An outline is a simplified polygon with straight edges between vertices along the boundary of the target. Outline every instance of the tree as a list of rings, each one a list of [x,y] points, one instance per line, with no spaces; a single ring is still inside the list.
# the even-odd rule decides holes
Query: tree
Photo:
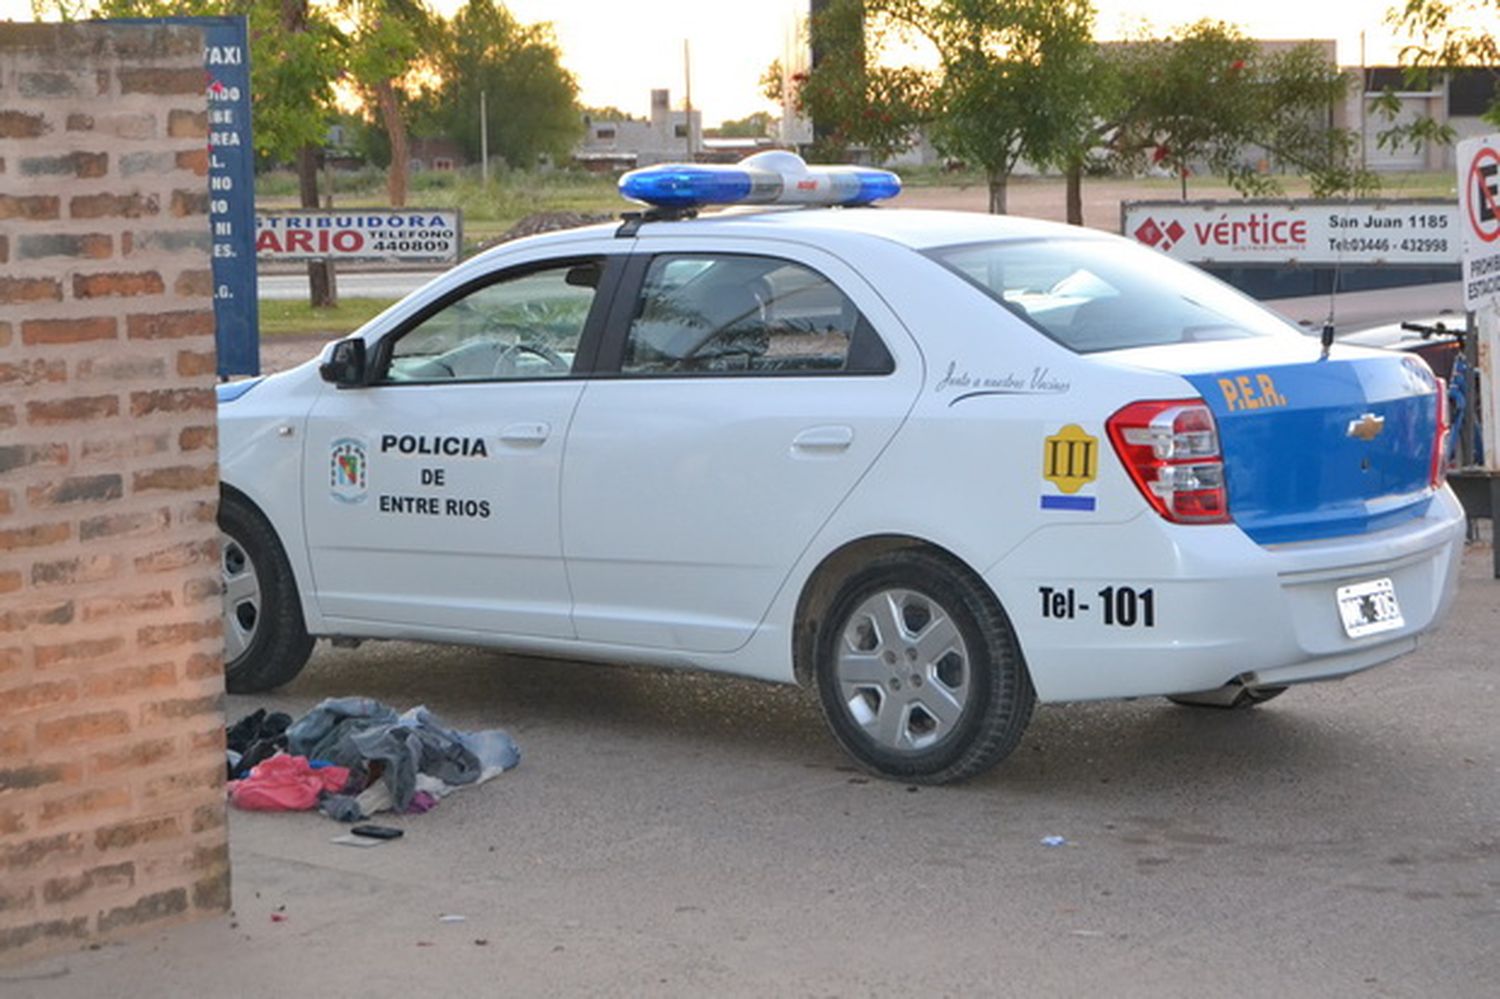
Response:
[[[343,63],[343,37],[322,9],[307,11],[303,0],[154,0],[32,0],[35,15],[58,14],[64,21],[91,18],[138,18],[246,15],[251,42],[252,130],[257,152],[268,159],[292,161],[302,145],[322,145],[334,100],[332,84]],[[288,30],[283,23],[283,9],[300,4],[304,9],[295,31]]]
[[[1408,0],[1403,6],[1391,9],[1386,22],[1406,33],[1413,40],[1399,52],[1409,86],[1428,90],[1432,77],[1462,69],[1488,73],[1495,85],[1491,102],[1482,117],[1489,124],[1500,127],[1500,44],[1494,31],[1495,17],[1500,14],[1500,0]],[[1380,147],[1396,149],[1407,143],[1419,148],[1428,143],[1448,144],[1457,136],[1452,127],[1423,114],[1404,124],[1393,123],[1402,109],[1400,100],[1389,89],[1375,102],[1374,109],[1393,124],[1378,135]]]
[[[612,105],[599,107],[584,106],[579,109],[584,120],[588,122],[622,122],[645,121],[650,120],[632,115]]]
[[[257,153],[268,159],[296,161],[301,205],[305,208],[318,208],[318,159],[334,103],[333,82],[343,66],[344,40],[324,9],[309,7],[308,0],[32,0],[35,13],[56,12],[65,20],[90,17],[246,16],[250,38],[252,131]],[[332,261],[309,262],[308,268],[311,305],[332,306],[337,301]]]
[[[776,120],[769,112],[757,111],[741,119],[723,121],[718,128],[706,130],[705,134],[711,137],[736,138],[756,138],[769,136]]]
[[[879,0],[874,5],[917,31],[931,43],[940,61],[940,80],[934,91],[933,141],[940,150],[980,166],[987,175],[990,212],[1005,213],[1008,179],[1022,159],[1037,167],[1060,166],[1092,120],[1092,90],[1097,51],[1092,39],[1094,11],[1088,0]]]
[[[1207,20],[1180,29],[1171,37],[1123,46],[1121,81],[1126,96],[1111,147],[1117,164],[1140,167],[1145,157],[1181,175],[1186,198],[1186,178],[1192,166],[1202,163],[1244,194],[1270,194],[1280,191],[1280,182],[1245,159],[1247,149],[1259,146],[1273,159],[1311,178],[1314,195],[1327,196],[1344,190],[1366,190],[1376,184],[1375,177],[1355,165],[1356,136],[1330,122],[1333,104],[1345,95],[1349,81],[1316,45],[1306,44],[1271,53],[1229,24]]]
[[[1258,107],[1248,131],[1252,141],[1262,146],[1276,162],[1290,167],[1310,181],[1312,196],[1323,198],[1341,194],[1370,195],[1379,189],[1379,177],[1359,163],[1360,136],[1348,129],[1332,126],[1331,108],[1346,97],[1351,77],[1337,68],[1315,44],[1307,43],[1259,59],[1253,66],[1259,92]],[[1281,188],[1274,183],[1267,189],[1275,193]]]
[[[1022,159],[1041,167],[1060,164],[1091,120],[1091,76],[1096,53],[1091,37],[1093,10],[1088,0],[863,0],[832,0],[823,16],[830,20],[822,29],[823,54],[814,70],[791,77],[797,110],[831,124],[827,144],[835,154],[859,144],[880,159],[911,144],[918,126],[929,125],[934,143],[941,151],[980,166],[988,178],[990,211],[1005,212],[1008,178]],[[913,34],[928,42],[938,60],[936,71],[887,66],[878,58],[891,37],[906,42]],[[763,81],[772,97],[779,82],[769,71]],[[863,30],[863,46],[854,37]]]
[[[807,156],[817,162],[847,162],[857,148],[878,162],[911,147],[919,128],[930,118],[933,74],[909,67],[893,66],[868,59],[869,52],[878,55],[898,23],[882,13],[869,18],[864,0],[830,0],[815,12],[806,28],[817,52],[815,67],[787,75],[780,60],[774,60],[759,79],[764,96],[781,106],[790,85],[792,110],[814,122],[814,143]]]
[[[471,0],[459,10],[433,52],[434,65],[442,83],[424,100],[423,127],[453,137],[476,159],[483,155],[479,117],[482,93],[488,113],[488,132],[491,155],[501,155],[509,164],[529,169],[545,157],[564,159],[583,131],[574,77],[560,65],[560,53],[549,23],[523,25],[497,0]]]
[[[1279,180],[1246,159],[1248,149],[1259,147],[1269,158],[1310,178],[1314,196],[1325,197],[1346,191],[1366,192],[1379,186],[1374,175],[1357,164],[1358,139],[1351,131],[1331,125],[1332,105],[1344,96],[1349,81],[1316,45],[1306,44],[1271,53],[1229,24],[1206,20],[1178,29],[1168,36],[1102,46],[1093,70],[1092,119],[1065,156],[1069,222],[1082,224],[1081,185],[1085,165],[1092,160],[1115,170],[1139,171],[1150,166],[1167,168],[1181,177],[1184,199],[1190,170],[1201,164],[1222,175],[1242,194],[1272,194],[1281,191]]]
[[[418,79],[429,68],[424,54],[437,40],[437,20],[422,0],[345,0],[345,10],[353,25],[349,47],[348,71],[366,104],[375,107],[390,143],[390,163],[387,173],[387,195],[391,207],[403,207],[406,203],[409,164],[407,119],[412,96],[418,86]]]

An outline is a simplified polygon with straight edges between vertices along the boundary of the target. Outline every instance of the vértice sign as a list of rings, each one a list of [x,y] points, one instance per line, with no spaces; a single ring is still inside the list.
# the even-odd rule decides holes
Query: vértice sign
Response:
[[[1453,201],[1431,200],[1167,202],[1129,202],[1122,204],[1122,231],[1127,237],[1182,261],[1196,264],[1415,265],[1451,266],[1459,262],[1461,237],[1459,213]]]
[[[296,210],[259,212],[256,216],[256,259],[261,263],[292,263],[329,259],[337,261],[418,264],[452,264],[458,261],[462,244],[461,213],[455,210],[415,209],[366,209]]]

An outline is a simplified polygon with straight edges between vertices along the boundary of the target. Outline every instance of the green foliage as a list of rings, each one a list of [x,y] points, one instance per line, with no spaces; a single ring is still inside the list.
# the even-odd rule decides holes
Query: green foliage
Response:
[[[1213,173],[1238,173],[1247,132],[1254,127],[1259,91],[1253,66],[1259,47],[1229,24],[1204,20],[1182,30],[1174,37],[1154,39],[1128,45],[1119,62],[1126,105],[1114,143],[1116,154],[1127,164],[1149,155],[1149,161],[1179,175],[1197,163],[1205,163]]]
[[[1095,13],[1089,0],[874,0],[870,8],[921,34],[936,51],[941,68],[930,99],[933,141],[942,152],[982,167],[989,178],[992,211],[1005,211],[1005,183],[1022,158],[1039,167],[1063,166],[1094,119],[1092,98],[1099,55],[1091,37]]]
[[[341,11],[352,24],[347,65],[349,76],[366,104],[376,110],[390,147],[388,187],[388,200],[393,207],[406,204],[408,171],[408,119],[411,115],[411,100],[432,67],[426,54],[438,37],[438,20],[423,0],[341,0]]]
[[[634,116],[612,105],[600,107],[580,107],[580,113],[585,122],[621,122],[644,121],[649,120]]]
[[[321,145],[326,129],[326,118],[333,104],[332,82],[341,70],[344,40],[324,9],[304,6],[301,31],[289,31],[283,20],[283,0],[32,0],[35,15],[57,14],[61,19],[246,15],[250,37],[252,130],[257,153],[264,158],[286,161],[304,144]]]
[[[1248,149],[1260,146],[1272,161],[1308,176],[1315,197],[1344,192],[1368,193],[1378,186],[1377,177],[1357,164],[1358,138],[1347,130],[1333,127],[1329,118],[1333,104],[1344,96],[1349,81],[1316,45],[1306,44],[1270,54],[1231,25],[1206,19],[1180,29],[1170,37],[1126,43],[1107,56],[1107,77],[1112,80],[1113,102],[1101,120],[1108,123],[1100,136],[1115,167],[1136,171],[1153,164],[1185,178],[1189,170],[1204,165],[1243,194],[1268,195],[1282,191],[1275,176],[1244,160]]]
[[[425,134],[444,134],[458,141],[472,159],[481,157],[480,96],[483,92],[487,101],[490,153],[515,166],[530,167],[545,157],[564,160],[584,128],[576,105],[577,85],[571,74],[561,66],[559,50],[549,24],[522,25],[498,0],[468,0],[434,47],[432,57],[442,83],[422,101],[419,130]]]
[[[812,27],[822,57],[816,69],[790,76],[795,107],[829,129],[815,153],[842,159],[852,145],[866,148],[879,160],[910,146],[920,126],[929,125],[934,143],[945,153],[981,167],[991,181],[991,210],[1004,211],[1004,182],[1022,158],[1042,167],[1062,163],[1092,119],[1092,78],[1098,57],[1091,36],[1094,13],[1088,0],[834,0]],[[902,43],[922,39],[938,57],[936,71],[887,64],[878,57],[894,41]],[[773,64],[761,81],[767,95],[776,100],[782,92],[781,66]]]
[[[307,5],[301,31],[288,30],[282,21],[283,4],[274,0],[226,0],[227,12],[247,14],[251,38],[251,77],[254,141],[259,155],[281,161],[292,159],[301,147],[323,145],[334,101],[333,84],[340,74],[345,56],[345,39],[326,10]]]
[[[369,101],[373,100],[374,88],[383,81],[395,81],[399,91],[417,87],[416,78],[425,68],[424,48],[437,37],[438,19],[422,0],[340,0],[339,6],[351,25],[346,66],[351,79]]]
[[[1303,44],[1282,52],[1260,56],[1253,65],[1257,89],[1257,109],[1247,131],[1251,141],[1260,145],[1277,161],[1308,178],[1314,198],[1344,194],[1368,196],[1380,188],[1380,178],[1359,163],[1360,138],[1352,131],[1331,125],[1331,107],[1346,96],[1351,77],[1339,71],[1315,44]],[[1279,184],[1270,190],[1279,194]]]
[[[1500,11],[1500,0],[1407,0],[1404,5],[1391,10],[1386,21],[1413,39],[1399,54],[1409,88],[1426,91],[1431,85],[1434,77],[1458,68],[1478,68],[1488,71],[1496,85],[1496,95],[1482,117],[1487,123],[1500,128],[1500,44],[1495,29]],[[1390,125],[1378,135],[1381,148],[1399,149],[1406,144],[1418,149],[1431,144],[1449,144],[1457,137],[1454,129],[1423,114],[1404,124],[1395,121],[1402,108],[1400,100],[1388,89],[1373,107]]]
[[[723,121],[718,128],[705,130],[705,135],[712,137],[735,138],[750,138],[769,137],[775,120],[769,112],[757,111],[741,119]]]
[[[897,22],[863,0],[832,0],[807,26],[820,59],[816,68],[790,76],[794,109],[813,120],[820,134],[809,156],[816,161],[847,161],[852,147],[863,147],[879,162],[911,146],[918,128],[931,115],[932,74],[909,67],[888,65],[874,57],[882,51]],[[779,61],[769,68],[760,83],[772,100],[782,100],[783,75]]]

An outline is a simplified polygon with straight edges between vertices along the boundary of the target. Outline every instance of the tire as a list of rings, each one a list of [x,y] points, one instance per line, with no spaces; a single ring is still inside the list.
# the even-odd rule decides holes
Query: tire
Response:
[[[931,554],[908,551],[881,556],[848,579],[832,603],[815,639],[815,679],[824,716],[838,742],[862,767],[879,776],[915,783],[940,784],[968,779],[995,765],[1017,746],[1034,709],[1035,693],[1008,618],[993,595],[963,570]]]
[[[1219,690],[1166,696],[1168,700],[1177,705],[1190,708],[1204,708],[1216,710],[1246,710],[1271,700],[1286,692],[1287,686],[1247,686],[1232,682]]]
[[[314,641],[307,633],[295,582],[282,546],[268,522],[253,506],[233,493],[222,492],[218,518],[221,546],[220,560],[224,586],[225,683],[230,693],[259,693],[284,685],[297,676],[310,656]]]

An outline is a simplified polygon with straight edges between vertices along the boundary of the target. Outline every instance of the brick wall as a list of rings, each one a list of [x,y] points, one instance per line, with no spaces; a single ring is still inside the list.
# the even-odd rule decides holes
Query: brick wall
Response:
[[[194,28],[0,23],[0,963],[227,908],[229,879],[223,799],[222,660],[213,379],[214,353],[207,206],[207,123],[201,34]]]

